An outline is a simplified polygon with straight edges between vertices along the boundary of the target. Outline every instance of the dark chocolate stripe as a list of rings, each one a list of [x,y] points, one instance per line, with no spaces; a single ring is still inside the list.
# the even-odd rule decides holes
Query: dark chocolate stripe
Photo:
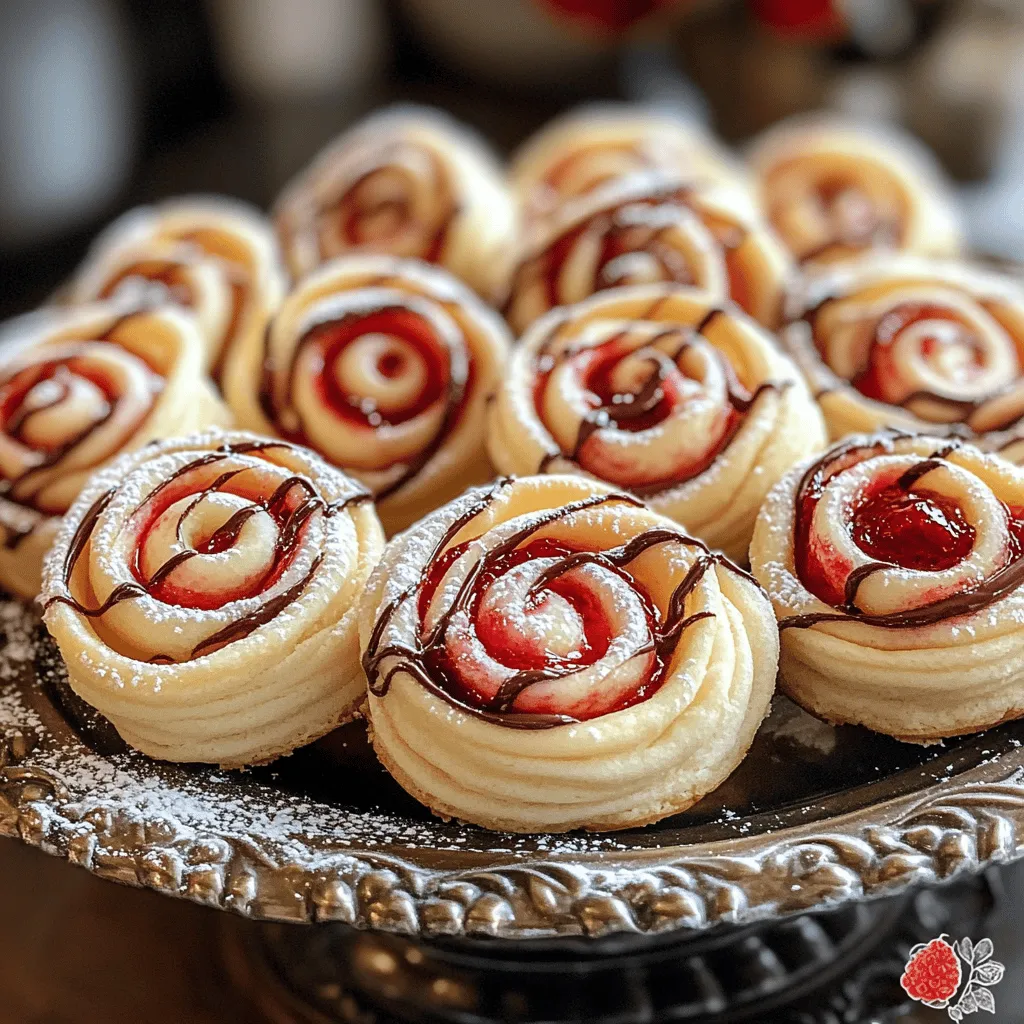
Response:
[[[649,358],[653,368],[631,402],[610,405],[589,411],[582,416],[572,452],[548,451],[541,459],[536,472],[545,473],[559,458],[579,464],[583,447],[595,433],[604,428],[626,424],[651,412],[663,398],[662,382],[699,336],[721,316],[726,315],[726,310],[714,306],[693,326],[678,324],[669,325],[648,340],[645,348],[674,335],[682,335],[682,340],[671,356],[655,348]],[[723,371],[727,384],[727,397],[731,406],[741,417],[746,415],[764,395],[772,393],[781,394],[794,385],[792,381],[764,382],[749,394],[741,393],[730,364],[713,344],[710,349],[723,364]],[[708,471],[734,440],[743,425],[742,419],[737,419],[720,443],[710,463],[692,476],[633,487],[634,492],[649,498],[698,477]],[[550,346],[557,333],[557,327],[539,347],[535,359],[535,373],[548,378],[557,365],[576,355],[579,350],[570,346],[555,356],[551,355]],[[653,307],[637,319],[639,323],[648,321],[655,315],[655,308],[668,299],[668,295],[659,298]],[[614,343],[627,335],[630,328],[626,328],[602,342],[602,346]],[[546,359],[550,364],[541,367]],[[537,414],[542,415],[538,403]]]
[[[575,722],[570,716],[521,714],[512,709],[514,702],[527,687],[565,677],[579,670],[579,666],[567,659],[540,668],[519,671],[505,681],[487,707],[474,707],[457,698],[435,679],[437,659],[442,655],[446,632],[457,613],[468,612],[478,579],[544,527],[583,510],[611,502],[623,502],[642,508],[642,503],[626,494],[597,495],[540,513],[535,521],[513,534],[476,561],[431,629],[424,632],[421,624],[415,647],[394,643],[382,646],[383,637],[398,608],[408,601],[418,601],[420,591],[430,575],[429,568],[448,547],[457,535],[487,508],[509,481],[499,481],[451,524],[434,547],[417,582],[394,598],[379,612],[362,660],[371,693],[380,698],[385,697],[396,674],[405,671],[432,693],[461,710],[493,723],[515,728],[546,728]],[[700,554],[672,595],[665,619],[656,629],[652,644],[633,655],[655,652],[663,660],[670,657],[686,628],[714,614],[706,611],[687,617],[684,603],[710,568],[719,564],[756,585],[756,581],[719,554],[711,553],[702,543],[671,529],[653,529],[615,548],[591,552],[572,552],[541,573],[530,588],[531,598],[562,575],[583,564],[596,564],[620,572],[648,548],[669,542],[699,549]],[[398,659],[384,671],[384,660]]]
[[[808,628],[822,622],[854,622],[895,629],[933,625],[948,618],[971,615],[1002,599],[1024,584],[1024,554],[966,591],[911,609],[879,615],[866,614],[855,606],[858,587],[875,572],[891,567],[884,563],[872,562],[851,571],[845,585],[844,604],[834,611],[810,613],[785,617],[779,620],[779,629]],[[801,511],[807,498],[827,483],[829,469],[837,462],[854,453],[863,452],[865,458],[893,451],[893,442],[914,436],[903,432],[887,431],[874,436],[867,443],[847,442],[834,448],[820,458],[805,471],[795,494],[794,531],[793,540],[794,546],[804,543]],[[959,448],[962,442],[954,440],[928,456],[901,476],[897,482],[898,487],[909,489],[927,473],[942,465],[942,461]]]
[[[327,504],[307,478],[293,475],[281,483],[268,499],[237,510],[208,538],[203,547],[208,548],[235,541],[247,520],[261,510],[278,518],[289,495],[297,486],[306,496],[280,523],[274,565],[267,570],[272,574],[282,562],[290,559],[303,534],[304,525],[318,512],[329,518],[353,506],[370,502],[373,497],[364,489]],[[147,596],[178,567],[201,552],[190,547],[177,553],[160,566],[146,582],[125,582],[118,585],[100,606],[89,609],[70,594],[70,580],[78,561],[89,542],[98,520],[115,494],[115,489],[110,489],[100,496],[86,512],[71,541],[62,571],[62,593],[53,596],[45,604],[44,611],[56,603],[65,603],[86,617],[98,618],[122,601]],[[196,658],[244,637],[271,620],[285,607],[298,598],[315,575],[325,556],[321,550],[302,579],[252,612],[229,624],[196,645],[189,658]],[[144,500],[143,505],[150,501],[177,478],[237,454],[261,453],[270,449],[292,447],[282,442],[242,442],[237,444],[227,444],[181,467],[155,487]],[[190,499],[178,517],[175,530],[180,543],[183,524],[190,513],[203,499],[246,470],[243,466],[221,474]],[[178,660],[159,653],[149,660],[155,664],[175,664]],[[131,515],[140,512],[141,505]]]

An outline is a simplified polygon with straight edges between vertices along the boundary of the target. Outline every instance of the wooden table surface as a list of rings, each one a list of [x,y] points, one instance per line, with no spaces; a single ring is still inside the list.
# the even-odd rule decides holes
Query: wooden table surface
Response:
[[[252,927],[247,921],[149,892],[115,885],[10,840],[0,839],[0,1024],[255,1024],[258,1019],[228,982],[221,968],[219,942],[223,927]]]

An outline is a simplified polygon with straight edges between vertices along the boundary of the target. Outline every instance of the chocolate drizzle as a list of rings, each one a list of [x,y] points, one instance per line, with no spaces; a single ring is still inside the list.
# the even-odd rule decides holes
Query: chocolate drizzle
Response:
[[[827,176],[816,178],[807,190],[819,208],[819,212],[829,223],[830,235],[811,248],[793,255],[801,266],[820,259],[836,250],[839,254],[860,255],[866,250],[894,250],[902,247],[905,231],[905,218],[895,209],[883,210],[852,176],[841,176],[833,172]],[[867,160],[872,176],[882,176],[891,193],[890,198],[901,211],[905,205],[904,189],[895,177],[877,161]],[[776,202],[769,211],[770,220],[778,229],[780,212]],[[853,213],[850,212],[850,197],[853,197]],[[839,205],[845,197],[846,205]]]
[[[264,337],[264,355],[262,379],[258,398],[264,414],[278,432],[292,441],[312,447],[297,410],[289,407],[292,417],[300,424],[296,429],[288,430],[282,426],[282,415],[285,411],[279,404],[280,388],[275,387],[275,380],[284,374],[284,394],[291,396],[294,392],[297,367],[302,352],[313,340],[317,330],[330,326],[342,327],[348,324],[356,324],[370,316],[392,312],[409,312],[405,308],[392,302],[347,313],[335,320],[329,319],[314,324],[296,344],[288,366],[282,369],[275,366],[270,355],[271,321],[267,326]],[[462,415],[472,379],[472,354],[466,344],[464,373],[456,360],[449,358],[445,376],[443,413],[437,428],[427,444],[406,463],[398,477],[374,494],[375,500],[381,501],[399,491],[418,475],[440,450]],[[384,276],[363,283],[365,288],[393,285],[400,289],[404,286],[401,279]]]
[[[116,397],[107,394],[107,409],[103,415],[63,443],[45,452],[18,476],[0,479],[0,499],[36,514],[40,518],[29,526],[19,527],[9,523],[1,524],[5,534],[2,546],[9,550],[16,549],[48,515],[36,506],[35,497],[39,487],[46,487],[45,477],[36,488],[32,487],[34,479],[57,466],[110,420],[116,410]],[[42,405],[26,410],[21,410],[2,427],[6,433],[21,444],[25,428],[32,417],[56,407],[69,396],[71,388],[71,372],[67,364],[79,357],[73,356],[62,360],[42,360],[38,363],[15,367],[14,375],[34,370],[36,374],[35,385],[44,380],[55,380],[56,394]],[[109,342],[120,327],[145,311],[135,310],[118,316],[100,333],[84,342]],[[151,400],[161,389],[163,380],[154,376],[151,381]],[[9,372],[0,382],[0,386],[6,385],[13,377]]]
[[[364,241],[359,235],[358,221],[388,213],[400,225],[408,224],[416,205],[409,196],[396,198],[392,195],[365,209],[359,207],[356,197],[360,189],[376,176],[395,168],[403,168],[402,152],[412,150],[428,158],[431,170],[430,181],[423,183],[422,188],[443,206],[434,230],[426,232],[419,252],[412,254],[426,262],[437,263],[443,261],[451,229],[461,212],[461,205],[451,193],[451,183],[443,158],[431,148],[398,137],[388,139],[369,154],[370,159],[361,161],[364,170],[350,178],[343,178],[342,186],[327,203],[319,203],[316,196],[322,182],[337,176],[337,162],[320,171],[315,170],[297,183],[291,196],[280,209],[279,221],[284,235],[290,234],[306,248],[314,252],[319,264],[349,250],[364,250],[388,253],[393,251],[386,240],[380,243]],[[328,245],[331,224],[340,236],[342,245]],[[350,146],[337,160],[347,162],[357,150]]]
[[[670,324],[649,339],[651,372],[629,402],[614,403],[590,410],[582,416],[572,451],[551,450],[542,457],[537,472],[544,473],[560,458],[579,464],[583,447],[597,431],[611,427],[628,428],[629,424],[653,413],[664,399],[663,380],[678,368],[679,361],[712,324],[728,311],[713,306],[696,325]],[[704,474],[733,441],[743,424],[743,418],[766,393],[780,394],[793,385],[791,381],[765,381],[749,394],[742,388],[732,367],[718,349],[712,345],[712,352],[721,362],[727,390],[727,400],[735,415],[726,434],[720,441],[707,464],[688,476],[630,488],[636,493],[649,498]],[[558,363],[573,358],[580,350],[571,346],[554,356],[549,351],[558,334],[557,326],[538,348],[535,364],[540,381],[536,401],[537,412],[541,414],[540,402],[548,378]],[[652,347],[676,334],[683,339],[671,355]],[[648,310],[635,317],[638,322],[652,321],[669,295],[660,298]],[[613,344],[628,335],[627,328],[603,341],[599,347]]]
[[[968,422],[978,412],[1011,394],[1022,393],[1021,404],[1024,408],[1024,393],[1020,379],[1004,385],[983,396],[972,399],[962,399],[927,389],[918,389],[895,401],[873,395],[863,390],[862,385],[871,373],[871,354],[880,343],[879,332],[886,317],[915,307],[914,302],[902,302],[883,313],[874,325],[874,330],[862,368],[852,378],[840,377],[824,359],[824,347],[819,335],[819,319],[822,312],[831,304],[848,300],[852,297],[839,291],[839,285],[835,285],[801,313],[797,323],[806,323],[819,363],[810,370],[818,379],[815,395],[816,401],[837,391],[854,390],[864,399],[881,405],[905,410],[928,424],[928,429],[943,432],[965,431],[972,437],[1009,429],[1024,419],[1024,413],[1011,414],[1001,422],[985,425],[983,430],[974,430]],[[923,403],[929,403],[947,412],[952,419],[948,420],[925,415],[913,408]],[[956,319],[945,315],[941,307],[929,307],[930,318]],[[1011,339],[1015,351],[1019,348],[1018,339]],[[985,307],[986,303],[979,299],[979,304]],[[939,283],[948,284],[939,278]]]
[[[293,475],[284,480],[267,499],[238,509],[197,548],[185,547],[160,566],[147,580],[135,566],[136,581],[121,582],[97,608],[86,607],[70,593],[70,582],[76,566],[91,539],[98,520],[116,493],[116,487],[103,492],[85,513],[70,542],[61,571],[61,592],[45,601],[44,612],[57,603],[65,604],[87,618],[98,618],[123,601],[153,595],[179,566],[200,554],[223,550],[235,542],[249,517],[262,512],[270,514],[280,524],[274,565],[256,588],[256,593],[270,579],[278,566],[288,564],[311,517],[318,512],[329,518],[353,506],[373,501],[365,489],[327,503],[305,476]],[[322,564],[325,553],[318,553],[301,579],[254,610],[202,640],[189,655],[192,660],[244,637],[271,620],[301,595]],[[183,466],[160,482],[128,517],[132,517],[180,477],[233,456],[291,447],[281,441],[227,443]],[[201,501],[250,468],[245,466],[221,473],[202,490],[193,495],[178,516],[175,531],[179,543],[183,543],[182,530],[187,517]],[[303,493],[302,501],[286,512],[285,508],[296,488]],[[175,664],[175,659],[158,653],[149,662]]]
[[[546,239],[520,262],[515,271],[509,297],[502,309],[506,316],[512,314],[517,296],[537,281],[542,283],[547,309],[567,304],[558,287],[562,267],[571,259],[581,238],[598,243],[598,258],[586,293],[591,294],[629,284],[628,272],[614,276],[609,268],[619,260],[635,254],[645,254],[656,261],[661,271],[662,280],[682,285],[695,285],[696,280],[686,252],[671,243],[667,236],[680,226],[679,218],[683,210],[697,218],[722,250],[735,300],[746,309],[744,282],[737,280],[743,269],[736,265],[736,255],[750,237],[751,229],[744,224],[703,207],[699,185],[681,183],[665,173],[645,174],[647,183],[641,187],[618,191],[609,199]]]
[[[580,670],[579,664],[569,659],[555,659],[543,667],[520,670],[504,681],[491,701],[482,708],[460,699],[444,682],[447,676],[445,648],[446,634],[456,615],[470,613],[478,582],[544,527],[586,509],[613,501],[643,507],[637,499],[625,494],[597,495],[539,513],[534,521],[485,553],[471,567],[447,607],[428,630],[422,622],[424,588],[432,578],[430,569],[444,552],[460,554],[465,545],[450,547],[454,538],[492,503],[511,481],[500,480],[450,525],[432,550],[420,579],[380,609],[362,660],[371,693],[378,698],[386,696],[395,675],[404,671],[435,695],[467,714],[500,726],[524,729],[544,729],[578,722],[569,715],[521,713],[514,710],[514,702],[528,687],[562,678]],[[581,565],[597,564],[619,574],[646,550],[659,544],[672,543],[699,548],[701,553],[672,594],[665,620],[656,627],[650,644],[631,655],[654,654],[663,672],[684,632],[690,625],[714,615],[708,611],[686,616],[684,604],[710,567],[721,564],[749,580],[753,579],[699,542],[673,530],[652,529],[617,547],[601,551],[577,551],[562,555],[557,563],[544,570],[532,584],[526,600],[534,599],[558,579]],[[416,603],[418,625],[414,647],[398,642],[383,643],[384,636],[399,608],[409,601]],[[384,668],[387,659],[395,659],[394,664]]]
[[[1004,598],[1024,584],[1024,554],[1012,559],[989,577],[964,592],[904,611],[875,615],[862,612],[855,603],[859,586],[874,573],[891,568],[889,563],[869,562],[851,571],[845,583],[843,604],[831,612],[815,612],[781,618],[778,628],[808,628],[823,622],[856,622],[885,628],[900,629],[933,625],[946,619],[973,614]],[[801,479],[795,495],[794,544],[800,542],[798,533],[805,503],[828,482],[832,466],[853,456],[852,465],[875,455],[893,452],[895,441],[914,437],[903,432],[887,431],[864,443],[852,441],[836,446],[810,466]],[[958,438],[936,450],[900,476],[896,482],[898,488],[908,491],[926,474],[943,465],[944,461],[962,445]]]

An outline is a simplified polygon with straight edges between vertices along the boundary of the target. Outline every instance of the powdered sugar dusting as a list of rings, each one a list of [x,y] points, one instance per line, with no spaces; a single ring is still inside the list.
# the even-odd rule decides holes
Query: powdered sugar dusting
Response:
[[[72,815],[79,800],[94,814],[99,808],[148,822],[160,822],[181,835],[196,837],[211,835],[231,841],[254,842],[274,850],[276,856],[315,869],[320,856],[326,861],[347,849],[421,849],[444,850],[479,849],[484,835],[489,851],[500,854],[545,852],[571,854],[628,848],[613,836],[520,837],[407,818],[385,810],[346,808],[274,787],[256,779],[255,773],[228,772],[201,766],[179,766],[157,763],[132,751],[104,755],[91,750],[54,712],[49,693],[67,682],[63,667],[38,656],[41,644],[49,647],[35,614],[14,602],[0,602],[0,628],[5,640],[0,659],[0,733],[32,731],[39,741],[24,763],[53,774],[70,792]],[[265,769],[258,774],[273,779],[275,773]]]
[[[226,772],[214,768],[160,764],[138,754],[93,741],[91,750],[67,724],[68,714],[56,710],[67,677],[35,614],[16,603],[0,601],[0,754],[4,735],[25,737],[36,746],[22,755],[18,765],[49,773],[69,791],[53,807],[65,836],[102,814],[142,825],[156,852],[168,845],[161,836],[174,836],[174,843],[224,844],[257,852],[268,863],[290,863],[310,872],[327,871],[348,854],[391,856],[417,850],[461,852],[500,861],[543,858],[573,859],[593,853],[674,847],[691,835],[696,839],[764,834],[828,813],[820,798],[800,796],[815,792],[825,774],[856,785],[914,766],[917,787],[929,787],[966,767],[957,741],[927,754],[877,737],[856,739],[815,721],[783,701],[764,726],[752,752],[731,779],[692,813],[656,829],[599,835],[515,836],[413,816],[391,808],[388,796],[378,805],[347,806],[339,797],[315,798],[302,789],[317,784],[314,778],[280,765],[250,773]],[[332,792],[363,791],[371,780],[340,760],[335,771],[344,776]],[[989,760],[999,757],[995,736],[977,742]],[[89,714],[78,708],[72,718],[91,737]],[[871,771],[847,778],[854,765],[868,757]],[[1020,742],[1005,736],[997,744],[1004,749]],[[779,807],[779,813],[758,810],[767,804]]]

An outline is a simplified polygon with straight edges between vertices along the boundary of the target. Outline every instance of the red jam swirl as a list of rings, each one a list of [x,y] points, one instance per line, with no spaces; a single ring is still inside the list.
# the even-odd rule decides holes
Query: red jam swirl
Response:
[[[599,210],[569,228],[517,268],[511,291],[508,309],[521,285],[539,272],[549,308],[565,304],[560,282],[564,267],[571,261],[582,243],[589,246],[595,237],[599,240],[593,275],[586,288],[589,294],[634,283],[631,257],[635,254],[645,258],[643,283],[649,283],[652,263],[658,281],[693,286],[697,279],[686,253],[670,241],[671,232],[680,226],[680,217],[688,211],[695,215],[721,252],[727,274],[731,298],[748,313],[753,312],[754,291],[750,268],[741,256],[741,251],[750,236],[749,229],[735,218],[703,208],[694,189],[684,186],[654,188]]]
[[[45,474],[73,455],[75,448],[85,443],[111,419],[122,397],[119,383],[83,351],[81,355],[66,354],[60,359],[44,360],[18,368],[5,379],[0,376],[0,431],[20,445],[38,454],[38,458],[17,477],[0,477],[0,498],[45,514],[58,515],[66,511],[65,507],[47,507],[35,493],[46,484]],[[57,408],[72,395],[77,382],[85,382],[96,389],[97,400],[91,421],[74,434],[62,436],[57,432],[51,441],[32,436],[32,424],[36,418]],[[163,386],[163,378],[154,370],[147,378],[148,395],[142,416],[146,414]],[[119,327],[137,314],[132,313],[118,318],[93,340],[108,341]],[[11,549],[22,542],[32,531],[8,528],[5,545]],[[112,447],[99,457],[107,458],[125,438],[113,438]],[[136,421],[126,429],[133,430],[139,425]]]
[[[457,425],[473,387],[474,365],[467,345],[465,365],[456,364],[449,349],[426,318],[406,307],[390,305],[371,310],[356,312],[315,325],[297,342],[288,365],[280,367],[266,354],[260,397],[262,409],[279,434],[292,442],[314,447],[292,399],[297,364],[307,349],[317,352],[318,373],[313,383],[319,403],[346,427],[372,432],[408,422],[434,408],[440,408],[437,429],[413,460],[402,460],[404,472],[375,497],[380,499],[398,490],[422,469]],[[422,381],[416,393],[401,405],[379,406],[373,399],[345,386],[344,374],[338,371],[347,349],[371,334],[396,339],[411,351],[386,351],[379,357],[375,370],[391,381],[410,369],[408,362],[415,358],[422,368]],[[374,468],[385,471],[398,462],[380,464]]]
[[[304,475],[286,478],[271,494],[263,495],[244,482],[249,466],[236,467],[214,476],[210,483],[194,491],[190,475],[237,455],[256,455],[285,446],[283,442],[261,441],[227,444],[183,466],[161,482],[132,514],[132,528],[135,532],[135,563],[131,566],[133,579],[119,584],[102,604],[90,607],[71,594],[70,581],[100,519],[116,492],[112,489],[102,493],[84,515],[72,539],[62,567],[60,592],[48,600],[44,611],[56,603],[66,604],[87,618],[99,618],[121,602],[151,596],[164,603],[204,610],[216,609],[249,597],[258,597],[274,586],[292,563],[307,534],[309,524],[315,514],[329,518],[350,507],[372,500],[363,489],[328,504]],[[261,510],[271,514],[279,528],[273,563],[253,587],[213,599],[203,591],[178,586],[172,579],[173,570],[198,554],[225,551],[236,542],[247,519]],[[253,502],[237,511],[194,548],[186,548],[170,558],[147,579],[137,561],[156,522],[165,511],[182,498],[192,498],[178,520],[179,533],[190,511],[208,495],[220,491],[237,494]],[[315,575],[323,559],[323,552],[317,552],[308,570],[291,587],[263,600],[254,610],[238,617],[199,643],[191,653],[191,658],[198,658],[245,637],[274,618],[301,595]],[[173,663],[175,659],[156,654],[150,662]]]
[[[182,531],[189,514],[208,496],[217,493],[235,494],[252,502],[237,511],[215,531],[194,547],[184,549],[162,565],[147,579],[137,561],[132,566],[133,575],[149,594],[164,604],[210,610],[253,596],[274,586],[292,562],[304,538],[313,513],[325,511],[327,507],[306,478],[291,476],[269,496],[261,495],[246,484],[243,470],[239,469],[218,476],[210,485],[195,493],[190,492],[187,476],[181,479],[181,486],[164,488],[156,499],[147,503],[134,527],[137,532],[136,554],[146,548],[153,527],[168,508],[185,496],[191,499],[178,517],[176,528],[178,540],[182,541]],[[272,563],[260,579],[254,580],[249,588],[226,593],[185,587],[174,578],[174,570],[187,561],[200,555],[225,551],[236,542],[246,521],[261,511],[271,515],[277,528],[277,540]]]
[[[447,530],[419,582],[380,611],[362,662],[373,694],[384,697],[396,672],[406,671],[427,688],[461,708],[497,724],[518,728],[544,728],[600,716],[633,706],[651,697],[666,680],[673,653],[686,628],[712,613],[685,614],[686,599],[710,568],[721,564],[738,573],[732,564],[676,531],[655,528],[618,547],[597,551],[576,547],[566,541],[534,537],[541,528],[579,510],[611,501],[640,504],[624,495],[594,496],[542,514],[530,525],[484,554],[448,605],[428,628],[427,615],[434,597],[453,565],[469,549],[470,541],[446,548],[449,541],[482,512],[508,481],[501,481]],[[611,623],[599,601],[573,578],[572,571],[589,563],[618,575],[636,593],[644,614],[647,638],[633,656],[645,654],[652,660],[640,683],[624,693],[610,709],[604,702],[592,712],[576,707],[574,718],[560,713],[556,694],[541,711],[518,712],[517,699],[531,687],[565,678],[600,661],[614,638]],[[485,616],[480,606],[490,587],[518,565],[538,559],[555,559],[534,582],[527,596],[526,612],[540,611],[553,593],[564,600],[576,611],[583,628],[583,639],[570,656],[562,656],[528,641],[509,629],[502,616]],[[700,550],[690,570],[672,594],[666,614],[662,614],[641,581],[630,572],[629,565],[650,547],[671,542]],[[446,634],[456,615],[468,621],[490,658],[513,671],[494,695],[482,693],[447,649]],[[396,609],[409,599],[415,602],[419,627],[414,647],[383,641]],[[387,659],[398,660],[385,670]]]
[[[457,209],[451,198],[448,177],[440,158],[431,150],[402,142],[393,142],[384,146],[375,158],[375,165],[348,184],[333,202],[318,211],[317,218],[323,225],[332,224],[334,232],[320,230],[320,259],[327,259],[346,249],[367,249],[380,252],[399,250],[401,255],[414,256],[430,263],[440,263]],[[435,216],[428,221],[419,220],[424,196]],[[409,240],[417,240],[416,252],[406,252]],[[333,233],[341,243],[341,248],[327,240]]]
[[[476,579],[467,606],[477,638],[494,660],[506,667],[540,681],[579,671],[596,663],[606,654],[612,638],[612,629],[604,610],[591,593],[575,585],[571,578],[555,577],[529,596],[526,612],[540,611],[551,593],[560,595],[575,609],[583,626],[585,638],[570,658],[564,658],[528,642],[494,616],[485,617],[480,614],[480,604],[489,587],[514,567],[538,558],[564,558],[581,554],[581,550],[545,539],[530,542],[491,561]],[[473,687],[473,683],[450,657],[444,645],[433,648],[425,661],[429,669],[459,702],[482,709],[512,711],[516,694],[510,694],[511,699],[493,701]],[[621,710],[653,694],[663,680],[664,666],[660,664],[649,680],[625,696],[610,710]],[[651,634],[655,632],[658,615],[653,603],[640,584],[624,570],[617,571],[641,596]],[[429,608],[433,595],[429,580],[420,595],[420,608]],[[551,706],[544,713],[557,714],[557,707]],[[442,575],[431,574],[431,580],[444,579]],[[592,716],[578,713],[580,720]]]
[[[908,492],[897,485],[892,485],[860,502],[853,510],[852,535],[857,546],[872,559],[917,571],[939,572],[953,567],[969,556],[975,541],[975,530],[966,519],[962,509],[955,500],[925,489]]]
[[[838,446],[814,463],[803,475],[795,496],[794,557],[797,576],[809,592],[837,611],[798,615],[780,620],[780,628],[808,628],[820,622],[853,620],[888,628],[908,628],[931,625],[951,617],[969,615],[994,603],[1024,584],[1024,507],[1004,505],[1010,540],[1003,565],[988,578],[971,583],[963,591],[905,611],[876,615],[861,612],[856,603],[857,587],[873,573],[893,565],[919,572],[941,572],[956,566],[972,553],[977,533],[956,501],[916,483],[960,446],[956,440],[925,457],[896,479],[879,480],[853,507],[849,527],[854,542],[872,561],[853,570],[833,549],[812,539],[814,512],[830,480],[863,460],[892,452],[894,443],[907,435],[879,434],[876,440],[864,445],[849,443]]]
[[[43,362],[25,367],[0,385],[0,431],[21,443],[26,443],[26,434],[34,417],[44,414],[67,399],[75,377],[88,381],[96,387],[103,396],[103,405],[97,408],[97,421],[108,417],[118,398],[117,388],[99,368],[91,365],[85,359],[69,359]],[[48,452],[64,448],[69,440],[56,438],[50,443],[41,445],[42,450]]]
[[[932,322],[935,327],[934,331],[920,339],[921,355],[928,361],[937,361],[946,350],[955,349],[961,357],[949,382],[951,390],[955,391],[957,384],[969,384],[983,369],[983,350],[978,340],[967,326],[949,309],[933,305],[905,303],[886,312],[878,321],[871,338],[865,366],[851,382],[855,388],[867,397],[890,404],[904,405],[916,398],[927,397],[918,392],[901,394],[899,370],[893,358],[893,346],[905,330],[921,322]],[[950,364],[947,359],[944,372],[949,374]]]
[[[544,278],[548,306],[553,307],[563,304],[560,279],[564,267],[576,252],[584,237],[598,236],[600,242],[588,293],[593,293],[631,283],[628,256],[640,253],[656,266],[659,280],[685,285],[694,284],[696,279],[684,253],[669,243],[666,237],[676,225],[676,218],[663,216],[666,211],[659,198],[653,197],[643,201],[633,200],[610,210],[603,210],[570,229],[552,242],[540,257],[544,264]]]
[[[539,468],[540,473],[557,458],[568,458],[595,475],[645,495],[655,494],[703,474],[721,456],[741,427],[746,415],[763,392],[780,390],[784,386],[768,382],[751,392],[740,382],[731,363],[715,347],[707,346],[711,357],[717,360],[726,385],[726,401],[700,460],[689,458],[670,463],[656,474],[640,474],[634,466],[625,467],[609,461],[596,433],[609,429],[635,433],[652,429],[679,412],[692,398],[692,382],[700,382],[687,372],[686,355],[702,334],[723,311],[714,308],[693,328],[671,325],[650,339],[648,348],[638,350],[627,329],[596,346],[582,350],[567,349],[552,356],[544,345],[538,353],[534,400],[538,416],[544,422],[547,390],[553,373],[562,361],[575,361],[592,407],[583,417],[572,452],[550,453]],[[646,376],[637,378],[635,389],[625,392],[612,385],[612,377],[623,358],[646,354],[649,370]],[[677,336],[679,342],[671,353],[654,346]],[[650,314],[643,314],[637,319],[647,320]]]
[[[429,323],[417,314],[401,308],[391,308],[360,316],[325,323],[313,328],[299,344],[322,350],[323,371],[315,381],[320,400],[339,418],[371,428],[400,424],[419,415],[442,399],[449,384],[450,367],[446,351],[436,337]],[[415,396],[400,408],[381,409],[364,397],[347,389],[334,370],[349,347],[364,337],[373,333],[400,339],[412,348],[425,370],[423,385]],[[383,355],[377,367],[383,376],[394,379],[401,370],[404,360],[400,354],[389,352]]]

